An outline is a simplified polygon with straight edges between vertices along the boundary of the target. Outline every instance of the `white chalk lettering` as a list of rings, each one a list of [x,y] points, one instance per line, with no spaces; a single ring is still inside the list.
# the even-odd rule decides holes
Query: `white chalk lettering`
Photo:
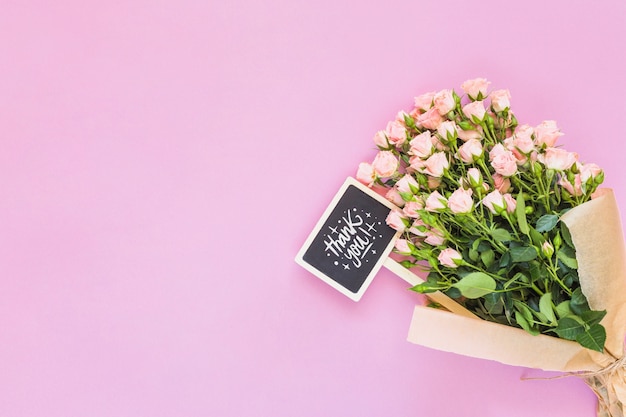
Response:
[[[358,269],[362,264],[362,260],[372,247],[373,243],[370,239],[372,236],[370,232],[362,227],[364,222],[360,215],[356,215],[352,217],[350,209],[342,219],[345,225],[340,228],[338,232],[335,230],[331,231],[337,234],[336,238],[329,234],[324,242],[326,246],[325,251],[330,251],[337,257],[343,256],[347,259],[351,260],[353,265]]]

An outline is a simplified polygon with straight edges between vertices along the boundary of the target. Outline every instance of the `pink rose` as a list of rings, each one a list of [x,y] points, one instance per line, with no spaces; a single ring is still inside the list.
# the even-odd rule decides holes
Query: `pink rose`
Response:
[[[534,135],[534,131],[532,127],[526,124],[522,125],[518,125],[515,130],[514,135],[514,136],[532,140],[532,136]]]
[[[457,138],[457,128],[456,124],[452,121],[444,121],[438,126],[437,131],[441,138],[447,141],[453,140]]]
[[[555,121],[551,120],[543,122],[538,126],[534,129],[535,135],[535,140],[538,147],[540,147],[545,144],[546,147],[553,147],[559,137],[563,135],[558,128]]]
[[[467,178],[471,187],[475,188],[481,185],[483,181],[482,175],[481,172],[476,168],[474,167],[467,170]]]
[[[376,175],[374,170],[371,164],[362,161],[359,165],[356,176],[357,180],[366,185],[370,186],[374,183],[376,179]]]
[[[395,188],[390,188],[387,192],[385,196],[385,198],[391,202],[395,205],[399,207],[401,207],[405,205],[405,201],[399,193]]]
[[[529,158],[516,147],[514,145],[514,139],[515,138],[511,137],[504,140],[504,146],[513,153],[518,165],[522,165],[526,163],[528,159]]]
[[[521,152],[526,155],[530,154],[531,152],[535,150],[535,144],[530,135],[519,135],[516,133],[513,137],[511,142],[512,146],[519,150]],[[508,148],[511,150],[513,149]]]
[[[504,148],[504,146],[500,144],[496,144],[492,149],[490,153],[490,161],[492,166],[498,174],[507,177],[514,175],[517,171],[517,160],[512,152]]]
[[[446,154],[443,152],[437,152],[432,155],[425,161],[423,170],[422,172],[434,177],[440,178],[449,167],[449,164]]]
[[[435,94],[434,99],[434,107],[436,108],[440,115],[445,115],[456,107],[456,102],[451,90],[443,90]]]
[[[406,174],[395,184],[399,192],[402,193],[413,194],[419,190],[419,185],[415,179],[412,175]]]
[[[432,106],[432,104],[435,94],[435,92],[428,92],[430,93],[426,93],[419,96],[414,99],[415,108],[421,110],[425,111],[429,110]]]
[[[386,220],[387,225],[393,229],[402,232],[405,230],[406,226],[404,217],[397,211],[392,210],[387,217]]]
[[[423,209],[423,203],[420,201],[410,201],[405,204],[403,211],[404,215],[405,215],[410,218],[420,218],[419,211]]]
[[[472,121],[477,124],[481,122],[484,119],[486,112],[482,101],[475,101],[464,106],[462,110],[466,117]]]
[[[452,193],[448,199],[448,206],[452,212],[456,214],[463,213],[468,213],[473,209],[472,189],[467,189],[459,188]]]
[[[504,200],[506,203],[506,209],[508,213],[512,213],[515,211],[517,202],[516,201],[511,194],[508,193],[503,195]]]
[[[431,155],[434,149],[434,145],[432,140],[430,131],[427,130],[413,138],[410,142],[410,148],[409,153],[423,159]]]
[[[462,83],[461,87],[464,92],[473,100],[481,100],[487,96],[487,89],[490,84],[485,78],[477,78],[472,80],[468,80]]]
[[[503,194],[510,190],[511,186],[511,183],[509,179],[499,174],[494,174],[492,177],[494,181],[495,188],[501,193]]]
[[[510,108],[510,92],[507,90],[497,90],[490,93],[489,98],[490,96],[491,105],[494,111],[499,113]]]
[[[574,196],[579,196],[583,195],[581,175],[577,173],[574,178],[574,185],[565,177],[561,177],[558,183],[560,185],[570,194]]]
[[[413,223],[409,229],[409,232],[417,236],[422,237],[426,237],[427,235],[428,229],[424,222],[420,219],[416,219]]]
[[[445,197],[441,195],[438,191],[433,191],[428,197],[425,202],[425,209],[430,212],[439,211],[445,209],[447,205],[447,201]]]
[[[543,154],[539,154],[538,157],[539,162],[543,163],[548,169],[553,169],[559,171],[567,170],[576,162],[578,158],[578,154],[571,152],[558,148],[547,148]]]
[[[466,142],[467,141],[471,139],[475,139],[479,140],[482,139],[482,130],[479,126],[478,130],[468,130],[458,129],[457,134],[460,139]]]
[[[434,229],[429,229],[426,233],[426,237],[424,241],[430,245],[433,246],[437,246],[441,245],[446,242],[442,232],[440,230],[436,229],[432,228]]]
[[[481,142],[475,139],[470,139],[458,148],[458,156],[463,162],[467,163],[471,163],[475,161],[482,156],[483,150]]]
[[[492,148],[489,153],[489,159],[491,160],[497,156],[503,154],[507,153],[507,149],[501,144],[499,143],[492,147]]]
[[[432,142],[434,146],[437,151],[446,151],[449,149],[440,139],[438,135],[432,135],[431,138]]]
[[[593,163],[588,163],[583,165],[579,169],[580,173],[582,182],[586,183],[590,179],[594,179],[602,173],[602,169],[597,165]]]
[[[462,259],[462,255],[455,250],[451,248],[447,248],[442,250],[438,256],[438,259],[441,265],[452,268],[457,268],[461,263]]]
[[[391,177],[397,170],[399,162],[395,155],[390,151],[380,151],[376,156],[372,164],[374,170],[379,177]]]
[[[428,129],[435,130],[444,120],[443,118],[437,110],[437,109],[433,107],[424,113],[418,116],[417,121],[418,124]]]
[[[495,214],[499,214],[506,210],[507,206],[507,202],[505,200],[503,196],[498,190],[495,190],[485,196],[482,201],[483,205],[488,208],[491,212]]]
[[[403,123],[396,120],[391,121],[387,124],[385,132],[390,143],[391,143],[397,146],[402,145],[406,140],[406,129]]]
[[[399,122],[404,126],[405,126],[405,118],[409,116],[405,111],[401,110],[396,114],[396,116],[395,120]]]
[[[422,172],[423,169],[425,165],[425,161],[420,158],[417,156],[412,156],[409,161],[410,166],[409,168],[414,171],[421,172]]]
[[[413,244],[409,244],[409,242],[405,239],[397,239],[395,243],[395,248],[397,252],[403,255],[410,255],[412,251],[411,246]]]
[[[375,134],[374,138],[374,142],[376,146],[380,148],[385,149],[389,147],[389,143],[387,139],[386,135],[384,131],[379,131]]]

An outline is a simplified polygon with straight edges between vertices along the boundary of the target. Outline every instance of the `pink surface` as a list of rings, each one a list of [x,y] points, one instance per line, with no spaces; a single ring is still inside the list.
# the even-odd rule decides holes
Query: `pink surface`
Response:
[[[91,2],[64,0],[5,2],[0,6],[0,411],[2,417],[137,416],[594,416],[595,398],[577,378],[521,381],[522,376],[543,377],[548,374],[430,350],[404,341],[416,296],[394,275],[382,270],[360,303],[354,303],[295,264],[294,255],[345,177],[354,173],[359,162],[373,158],[372,135],[419,93],[458,86],[464,79],[486,76],[495,88],[511,89],[513,108],[521,121],[536,125],[544,119],[556,119],[566,135],[561,141],[587,161],[602,165],[622,207],[626,207],[623,149],[626,86],[623,47],[626,42],[626,2],[611,0],[594,9],[582,1],[469,2],[465,1],[316,2],[192,1]]]

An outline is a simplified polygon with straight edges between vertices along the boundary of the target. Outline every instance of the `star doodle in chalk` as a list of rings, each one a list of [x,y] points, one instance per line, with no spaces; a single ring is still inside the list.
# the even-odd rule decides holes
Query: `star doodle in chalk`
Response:
[[[350,270],[349,265],[347,264],[342,264],[344,268],[344,270]]]

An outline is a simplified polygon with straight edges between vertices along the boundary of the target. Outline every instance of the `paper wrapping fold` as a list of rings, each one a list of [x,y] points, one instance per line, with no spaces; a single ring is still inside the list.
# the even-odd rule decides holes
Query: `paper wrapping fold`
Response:
[[[562,218],[569,228],[576,248],[581,288],[593,310],[607,310],[607,316],[601,321],[607,332],[604,354],[588,350],[573,342],[545,335],[533,336],[520,329],[462,316],[431,308],[417,306],[414,311],[408,338],[411,342],[436,349],[479,358],[495,360],[505,364],[565,372],[601,372],[601,374],[586,374],[587,382],[599,396],[603,394],[612,405],[613,411],[607,408],[602,415],[610,416],[625,415],[622,404],[626,404],[626,375],[621,365],[610,374],[600,371],[623,357],[626,328],[626,255],[619,212],[612,190],[604,189],[599,191],[594,199],[569,211]],[[603,387],[607,393],[598,393]]]

